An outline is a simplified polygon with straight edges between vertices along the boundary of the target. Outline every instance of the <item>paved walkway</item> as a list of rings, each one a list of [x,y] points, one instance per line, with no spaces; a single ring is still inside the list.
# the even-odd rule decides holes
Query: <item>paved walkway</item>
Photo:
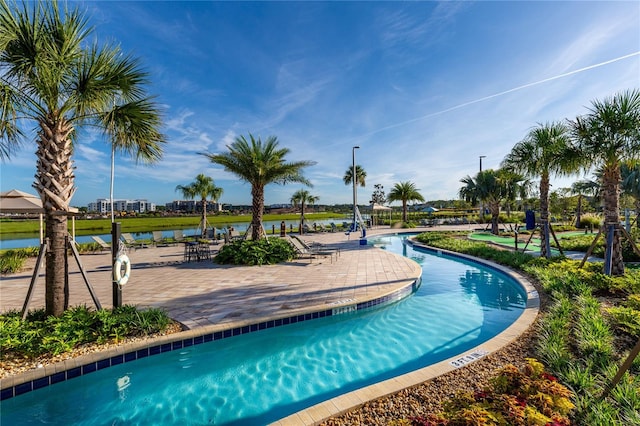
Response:
[[[188,262],[183,261],[183,246],[145,248],[128,252],[133,266],[131,277],[123,292],[123,304],[162,308],[173,318],[191,329],[203,326],[250,321],[257,322],[269,317],[283,317],[310,310],[319,306],[335,305],[347,300],[358,302],[375,298],[412,283],[420,276],[421,271],[416,262],[371,246],[359,245],[359,238],[349,238],[343,233],[308,234],[306,238],[340,247],[340,257],[334,258],[300,259],[282,264],[250,267],[217,265],[210,261]],[[104,308],[112,307],[111,258],[109,253],[80,255],[81,261],[91,284]],[[22,308],[32,275],[35,259],[31,259],[23,272],[2,277],[0,284],[0,311]],[[94,305],[73,257],[70,257],[70,305]],[[44,307],[44,276],[40,275],[29,309]]]

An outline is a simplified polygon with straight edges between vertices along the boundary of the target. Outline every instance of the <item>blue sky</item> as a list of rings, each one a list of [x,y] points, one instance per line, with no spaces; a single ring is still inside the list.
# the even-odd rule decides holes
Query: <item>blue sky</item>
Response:
[[[367,186],[358,190],[360,204],[367,204],[375,184],[382,184],[386,192],[398,181],[412,181],[426,199],[456,199],[462,177],[477,173],[481,154],[484,168],[497,168],[507,152],[537,124],[585,115],[592,100],[608,97],[619,91],[640,87],[640,2],[467,2],[198,2],[158,1],[136,2],[74,2],[87,11],[98,42],[118,42],[124,51],[140,58],[151,79],[150,91],[162,106],[167,143],[162,161],[152,166],[137,165],[127,157],[117,157],[114,198],[145,199],[160,205],[180,197],[174,187],[191,183],[197,174],[205,173],[224,189],[222,203],[251,204],[250,186],[211,163],[197,152],[220,152],[239,135],[277,136],[282,146],[291,149],[288,160],[312,160],[318,163],[305,171],[321,204],[351,203],[352,191],[341,180],[351,163],[352,147],[358,144],[355,161],[367,171]],[[109,196],[110,152],[108,143],[98,134],[84,131],[74,150],[77,190],[71,205],[78,206]],[[18,154],[1,166],[1,191],[15,188],[34,193],[35,143],[29,140]],[[287,203],[301,184],[267,186],[265,204]],[[552,180],[553,188],[568,186],[575,179]]]

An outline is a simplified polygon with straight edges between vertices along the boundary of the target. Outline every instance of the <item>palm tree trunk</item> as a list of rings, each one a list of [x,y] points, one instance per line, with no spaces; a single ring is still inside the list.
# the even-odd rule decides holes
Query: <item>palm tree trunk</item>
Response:
[[[252,186],[252,239],[257,240],[261,238],[263,229],[262,224],[262,219],[264,207],[264,186]]]
[[[202,205],[203,209],[202,216],[202,233],[201,237],[204,239],[206,238],[207,220],[207,203],[206,199],[202,199]]]
[[[303,234],[304,218],[304,200],[301,204],[301,213],[299,229],[299,234],[301,235]]]
[[[73,129],[70,123],[50,117],[48,120],[44,120],[39,123],[41,129],[38,139],[36,181],[34,185],[41,197],[46,218],[46,234],[49,244],[49,250],[46,255],[45,314],[59,316],[63,313],[68,302],[65,295],[65,274],[67,250],[65,245],[68,232],[67,227],[67,216],[69,209],[69,203],[75,191],[74,183],[73,164],[71,159],[72,145],[69,136]]]
[[[544,173],[541,175],[540,188],[541,233],[541,249],[540,256],[544,258],[549,258],[552,254],[548,251],[549,235],[549,178],[548,174]]]
[[[605,167],[602,180],[603,184],[604,216],[604,224],[607,238],[612,240],[611,246],[607,245],[605,256],[606,259],[611,258],[611,276],[618,276],[624,275],[624,263],[622,253],[621,234],[619,231],[619,185],[621,178],[619,166],[620,165],[616,164],[609,167]],[[612,231],[614,235],[608,237]]]
[[[581,218],[582,210],[582,194],[579,194],[578,197],[578,202],[576,216],[576,220],[575,227],[578,228],[580,227]]]
[[[45,257],[46,259],[45,310],[47,315],[59,316],[62,315],[68,303],[65,293],[65,280],[66,258],[67,252],[66,248],[67,224],[67,219],[66,215],[56,215],[47,213],[46,218],[46,237],[48,240],[48,250]]]
[[[491,230],[492,234],[497,235],[499,234],[499,218],[500,206],[498,202],[492,202],[488,205],[491,211]]]
[[[402,200],[402,204],[403,210],[402,218],[403,222],[407,223],[407,200]]]

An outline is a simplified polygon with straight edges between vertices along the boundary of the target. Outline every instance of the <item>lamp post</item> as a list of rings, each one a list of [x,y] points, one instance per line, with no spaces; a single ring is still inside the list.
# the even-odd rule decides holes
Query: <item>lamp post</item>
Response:
[[[352,172],[353,194],[353,218],[352,231],[355,232],[356,228],[356,222],[357,200],[357,191],[356,186],[357,182],[355,156],[355,150],[361,148],[358,146],[353,146],[352,151]]]
[[[483,223],[484,221],[484,206],[482,202],[481,201],[480,208],[480,219]],[[487,157],[484,155],[480,155],[479,158],[479,171],[482,172],[482,159]]]

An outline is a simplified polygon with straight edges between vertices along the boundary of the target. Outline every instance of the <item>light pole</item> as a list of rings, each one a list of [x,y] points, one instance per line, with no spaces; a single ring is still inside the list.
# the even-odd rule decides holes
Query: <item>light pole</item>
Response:
[[[355,150],[361,148],[358,146],[353,146],[352,151],[352,172],[353,194],[353,218],[352,231],[355,232],[356,230],[356,222],[357,200],[357,193],[356,184],[357,184],[355,156]]]
[[[483,223],[484,221],[484,206],[482,202],[481,201],[480,208],[480,219]],[[479,158],[479,171],[482,172],[482,159],[487,157],[484,155],[480,155]]]

